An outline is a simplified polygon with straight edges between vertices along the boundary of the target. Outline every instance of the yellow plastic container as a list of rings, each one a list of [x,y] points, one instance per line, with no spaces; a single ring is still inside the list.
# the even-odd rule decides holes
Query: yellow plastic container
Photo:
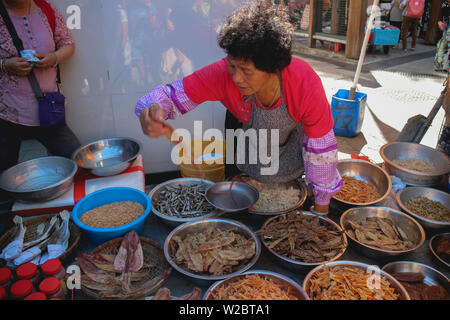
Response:
[[[182,177],[188,177],[206,179],[214,182],[225,181],[225,142],[221,140],[193,140],[190,142],[191,152],[191,156],[189,157],[183,158],[183,153],[184,149],[180,149],[180,157],[182,157],[182,162],[179,166],[180,172]],[[194,163],[196,159],[198,163]]]

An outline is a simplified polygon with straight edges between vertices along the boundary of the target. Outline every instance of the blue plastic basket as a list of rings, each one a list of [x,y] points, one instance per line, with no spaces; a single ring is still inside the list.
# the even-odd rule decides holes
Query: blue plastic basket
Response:
[[[376,29],[372,29],[372,33],[373,37],[372,36],[371,44],[378,45],[397,45],[399,41],[400,31],[399,29],[384,29],[374,28]]]
[[[142,234],[146,219],[150,212],[152,206],[151,201],[147,194],[137,189],[125,187],[116,187],[112,188],[108,188],[96,191],[87,195],[76,204],[72,212],[72,218],[75,224],[83,230],[84,230],[91,241],[98,245],[113,239],[118,238],[123,236],[132,230],[135,230],[138,234]],[[135,201],[141,204],[145,209],[144,213],[136,220],[128,224],[119,227],[111,228],[97,228],[85,225],[79,220],[82,214],[97,207],[119,201]]]
[[[337,93],[332,97],[331,110],[334,122],[334,133],[339,136],[349,137],[353,137],[360,133],[367,101],[367,94],[359,92],[355,92],[355,100],[349,100],[349,90],[343,89],[339,89]]]

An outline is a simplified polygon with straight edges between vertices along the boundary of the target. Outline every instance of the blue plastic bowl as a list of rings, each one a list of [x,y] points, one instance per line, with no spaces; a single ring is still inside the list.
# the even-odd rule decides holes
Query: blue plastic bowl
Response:
[[[96,244],[101,244],[110,240],[123,236],[133,229],[139,234],[143,232],[145,221],[151,210],[151,199],[143,192],[134,188],[122,187],[115,187],[113,188],[108,188],[96,191],[87,195],[78,202],[73,209],[72,214],[72,218],[75,224],[83,230],[84,230],[91,241]],[[135,201],[141,204],[145,209],[144,213],[136,220],[128,224],[119,227],[109,228],[96,228],[83,224],[79,219],[83,213],[103,205],[104,205],[120,201]]]

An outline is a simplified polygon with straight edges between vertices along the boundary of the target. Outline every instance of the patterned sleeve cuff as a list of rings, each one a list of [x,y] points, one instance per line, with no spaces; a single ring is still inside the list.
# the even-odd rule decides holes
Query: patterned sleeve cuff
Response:
[[[333,130],[330,130],[327,134],[320,138],[310,138],[305,135],[303,146],[303,155],[305,166],[305,179],[308,184],[312,185],[316,204],[326,205],[329,204],[330,200],[342,187],[342,180],[337,169],[337,142]]]
[[[135,107],[135,114],[139,117],[142,110],[149,107],[154,103],[158,103],[165,112],[165,120],[170,119],[174,119],[180,115],[184,114],[198,106],[189,99],[184,91],[182,80],[178,80],[165,86],[160,86],[155,88],[148,94],[140,98]]]

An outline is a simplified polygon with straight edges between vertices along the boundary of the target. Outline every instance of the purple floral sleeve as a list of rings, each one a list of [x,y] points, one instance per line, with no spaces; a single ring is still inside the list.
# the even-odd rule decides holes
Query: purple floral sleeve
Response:
[[[342,180],[337,168],[337,141],[333,131],[333,129],[321,138],[310,138],[305,135],[303,145],[303,155],[305,168],[306,182],[313,187],[315,199],[315,203],[322,205],[328,205],[331,199],[342,187]]]
[[[164,110],[166,116],[165,120],[170,119],[174,119],[180,115],[184,114],[198,106],[188,98],[184,90],[182,81],[181,79],[164,86],[158,86],[146,95],[140,98],[137,103],[135,109],[135,114],[139,117],[143,109],[150,107],[151,104],[156,103]]]

